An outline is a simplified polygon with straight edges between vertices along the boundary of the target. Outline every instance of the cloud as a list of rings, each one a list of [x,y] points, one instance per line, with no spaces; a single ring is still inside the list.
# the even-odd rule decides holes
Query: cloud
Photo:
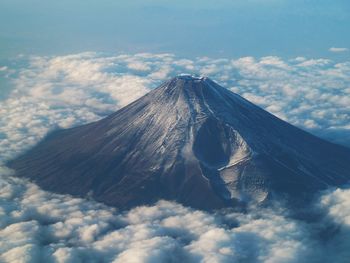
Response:
[[[117,55],[88,52],[71,55],[46,57],[41,56],[21,57],[14,63],[5,67],[8,72],[6,79],[13,87],[6,99],[1,101],[0,108],[0,160],[6,160],[35,144],[39,140],[50,130],[59,127],[65,128],[97,120],[138,98],[172,76],[183,73],[198,75],[207,75],[221,84],[281,118],[293,124],[338,143],[350,146],[350,90],[349,86],[350,62],[346,61],[339,63],[326,59],[309,59],[301,57],[287,60],[272,56],[259,58],[247,57],[236,59],[214,59],[203,57],[192,59],[179,58],[171,54],[159,54],[143,53],[132,55],[125,54]],[[13,65],[18,65],[15,69]]]
[[[334,47],[332,47],[328,50],[331,52],[339,53],[344,52],[346,52],[350,49],[346,48]]]
[[[153,262],[308,262],[347,262],[349,257],[348,246],[350,242],[349,233],[350,215],[349,202],[350,190],[341,190],[329,191],[321,197],[317,209],[323,213],[322,219],[316,222],[309,223],[289,217],[287,212],[277,206],[273,209],[261,208],[252,208],[247,214],[227,210],[212,214],[182,206],[176,203],[161,200],[153,206],[143,206],[122,212],[94,201],[46,192],[26,180],[12,177],[11,171],[1,166],[0,177],[1,190],[0,195],[0,262]],[[324,240],[319,238],[322,233],[327,232],[329,228],[338,230]]]
[[[212,214],[182,206],[173,202],[159,201],[156,205],[139,207],[123,212],[96,202],[43,191],[35,185],[25,180],[12,177],[12,172],[2,166],[0,170],[0,262],[239,262],[346,262],[350,256],[348,250],[350,217],[349,202],[350,190],[342,189],[330,190],[322,195],[315,205],[315,211],[319,212],[320,218],[312,223],[291,218],[286,211],[277,207],[273,209],[253,208],[247,213],[228,211]],[[13,86],[12,92],[0,104],[0,162],[5,161],[22,152],[36,143],[50,130],[59,127],[66,128],[100,119],[141,96],[171,76],[183,73],[207,75],[220,83],[280,117],[296,125],[345,144],[349,142],[350,91],[349,86],[350,62],[337,63],[327,59],[309,59],[300,57],[289,60],[271,56],[262,58],[216,59],[207,58],[185,59],[169,54],[108,55],[91,52],[65,56],[20,58],[17,69],[6,65],[7,79]]]

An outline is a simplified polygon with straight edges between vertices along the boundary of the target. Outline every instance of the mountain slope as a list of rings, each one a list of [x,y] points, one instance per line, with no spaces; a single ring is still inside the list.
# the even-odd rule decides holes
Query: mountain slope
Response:
[[[301,130],[279,119],[237,95],[206,78],[196,78],[188,76],[178,76],[166,82],[156,89],[113,114],[99,121],[71,129],[55,131],[27,153],[8,164],[17,171],[18,176],[28,177],[47,190],[81,196],[89,195],[102,202],[122,208],[151,203],[159,199],[175,200],[184,204],[203,209],[210,209],[236,205],[248,202],[262,202],[281,197],[289,202],[298,204],[309,200],[317,191],[346,183],[350,178],[350,150],[323,140]]]

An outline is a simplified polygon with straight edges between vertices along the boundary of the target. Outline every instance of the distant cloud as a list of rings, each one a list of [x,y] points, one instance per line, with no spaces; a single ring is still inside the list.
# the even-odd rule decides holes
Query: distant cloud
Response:
[[[222,85],[241,95],[288,122],[340,143],[350,145],[350,79],[350,62],[337,63],[327,59],[308,59],[300,57],[295,59],[287,60],[272,56],[260,58],[247,57],[236,59],[214,59],[203,57],[194,60],[178,58],[172,54],[156,54],[144,53],[133,55],[107,55],[90,52],[66,56],[22,58],[19,69],[5,66],[7,71],[11,72],[8,76],[8,81],[12,82],[13,88],[7,99],[0,103],[0,161],[8,159],[34,144],[50,130],[59,127],[65,128],[97,120],[138,98],[157,86],[163,81],[177,74],[186,73],[197,75],[207,75]]]
[[[331,52],[336,52],[337,53],[342,52],[346,52],[350,50],[347,48],[332,47],[328,50]]]

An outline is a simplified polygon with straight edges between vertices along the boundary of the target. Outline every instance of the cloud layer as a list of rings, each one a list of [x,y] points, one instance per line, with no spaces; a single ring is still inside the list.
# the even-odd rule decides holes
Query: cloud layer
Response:
[[[321,224],[310,224],[288,218],[283,210],[255,209],[246,214],[229,212],[214,215],[184,207],[175,203],[161,201],[150,207],[138,207],[120,214],[114,209],[92,201],[75,198],[65,195],[52,194],[41,190],[35,185],[21,179],[11,177],[8,170],[1,168],[0,215],[0,262],[7,262],[159,262],[310,262],[319,262],[324,259],[328,259],[332,262],[345,262],[350,256],[346,249],[350,242],[348,226],[350,225],[349,190],[339,190],[329,193],[322,197],[320,205],[326,214]],[[326,226],[339,227],[337,234],[326,241],[320,241],[317,235]]]
[[[225,87],[229,88],[281,118],[293,124],[340,143],[350,146],[350,62],[336,63],[326,59],[308,59],[300,57],[286,61],[276,57],[265,57],[258,59],[251,57],[236,59],[212,59],[204,57],[192,60],[178,58],[171,54],[145,54],[109,56],[97,53],[82,53],[74,55],[53,57],[42,57],[20,58],[11,66],[2,66],[2,75],[14,86],[6,100],[0,102],[0,160],[8,159],[35,143],[51,129],[59,127],[65,128],[101,118],[134,100],[170,77],[182,73],[187,73],[209,76]]]
[[[319,222],[309,223],[289,218],[286,212],[279,208],[270,209],[252,208],[246,214],[229,211],[213,214],[187,208],[173,202],[159,201],[155,206],[143,206],[121,213],[116,210],[93,201],[75,198],[65,195],[52,194],[41,190],[37,186],[22,179],[10,177],[12,172],[1,166],[0,175],[0,262],[121,262],[125,263],[146,262],[275,262],[347,262],[350,255],[348,248],[350,241],[349,235],[350,217],[349,201],[350,197],[350,190],[341,190],[331,191],[322,196],[317,208],[323,215]]]
[[[344,52],[346,52],[350,50],[347,48],[333,47],[332,47],[328,50],[331,52],[339,53]]]
[[[184,207],[176,203],[161,201],[153,206],[136,208],[125,212],[121,212],[93,201],[45,192],[26,180],[12,177],[10,171],[1,165],[0,170],[0,262],[193,262],[346,262],[350,256],[348,249],[350,242],[350,211],[349,206],[350,190],[331,190],[323,195],[315,205],[315,209],[320,215],[319,219],[312,223],[291,219],[283,208],[267,209],[253,208],[247,213],[228,211],[217,214],[210,214]],[[33,145],[50,130],[59,127],[65,128],[99,119],[136,99],[168,78],[181,73],[188,73],[208,76],[225,86],[280,117],[294,124],[345,144],[349,143],[350,89],[350,62],[337,63],[324,59],[312,59],[298,58],[286,61],[276,57],[228,59],[199,58],[192,60],[178,58],[171,54],[108,55],[95,53],[82,53],[68,56],[19,58],[12,66],[2,66],[0,74],[13,84],[13,88],[7,97],[0,104],[0,162],[4,162]]]

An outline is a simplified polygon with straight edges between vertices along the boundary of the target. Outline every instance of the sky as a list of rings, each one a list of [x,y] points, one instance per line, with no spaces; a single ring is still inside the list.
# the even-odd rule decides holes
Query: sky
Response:
[[[244,56],[253,56],[257,57],[273,55],[285,58],[298,56],[313,57],[325,57],[340,60],[349,58],[349,52],[341,52],[341,48],[350,48],[349,26],[350,22],[350,2],[346,0],[223,0],[211,1],[207,0],[175,1],[153,0],[149,1],[137,0],[120,1],[106,0],[63,0],[59,1],[47,0],[0,0],[0,58],[5,59],[19,54],[54,55],[88,51],[121,52],[131,53],[146,52],[168,52],[191,58],[198,56],[225,57],[236,58]]]
[[[263,263],[348,262],[350,241],[350,187],[329,189],[316,197],[312,209],[320,216],[314,221],[308,222],[291,217],[280,202],[271,208],[249,207],[247,213],[228,211],[209,213],[189,208],[176,203],[162,200],[155,204],[122,211],[91,200],[46,192],[27,180],[14,177],[13,172],[5,166],[5,162],[17,156],[40,141],[49,131],[59,128],[68,128],[98,120],[117,110],[145,94],[173,76],[184,73],[206,76],[282,119],[323,138],[350,148],[350,0],[186,0],[131,0],[127,1],[105,0],[0,0],[0,262],[47,262],[51,263],[108,262],[138,263],[155,262],[259,262]]]

